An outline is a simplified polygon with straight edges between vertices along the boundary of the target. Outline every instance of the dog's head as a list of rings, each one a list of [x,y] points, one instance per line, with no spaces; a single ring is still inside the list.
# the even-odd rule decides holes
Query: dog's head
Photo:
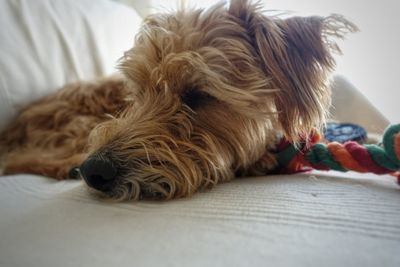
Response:
[[[119,116],[98,126],[90,135],[91,155],[85,163],[91,169],[97,169],[102,175],[89,177],[90,185],[112,197],[137,199],[141,195],[168,198],[189,195],[201,188],[209,187],[220,181],[229,180],[235,172],[245,170],[254,164],[264,153],[265,149],[274,145],[277,134],[281,133],[294,142],[301,136],[323,123],[330,103],[330,95],[327,85],[327,78],[334,65],[331,52],[338,49],[329,37],[342,37],[345,32],[355,30],[354,26],[340,16],[320,17],[296,17],[285,19],[262,14],[259,6],[245,1],[232,1],[229,5],[219,4],[206,10],[181,10],[173,14],[157,14],[146,18],[131,50],[127,51],[119,66],[126,79],[126,84],[134,93],[129,105]]]

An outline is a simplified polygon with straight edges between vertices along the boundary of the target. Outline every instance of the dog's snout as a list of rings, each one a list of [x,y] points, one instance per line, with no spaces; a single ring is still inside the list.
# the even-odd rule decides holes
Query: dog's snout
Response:
[[[117,175],[117,169],[111,160],[102,158],[90,158],[84,161],[80,167],[80,171],[84,179],[89,186],[100,191],[105,192],[111,190],[115,182],[115,179]]]

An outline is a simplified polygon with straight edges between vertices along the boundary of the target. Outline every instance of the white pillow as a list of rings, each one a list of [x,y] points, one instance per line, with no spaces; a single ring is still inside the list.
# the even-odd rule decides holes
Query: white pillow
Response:
[[[127,6],[108,0],[81,0],[77,1],[65,0],[42,0],[38,1],[24,0],[16,1],[12,0],[0,1],[0,130],[14,117],[21,106],[38,99],[56,90],[66,83],[78,80],[84,80],[113,73],[118,59],[122,56],[124,51],[131,47],[141,22],[140,16],[132,9]]]

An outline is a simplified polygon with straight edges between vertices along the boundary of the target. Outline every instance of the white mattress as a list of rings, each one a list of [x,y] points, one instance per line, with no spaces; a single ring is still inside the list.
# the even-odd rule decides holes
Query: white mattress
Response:
[[[58,182],[45,178],[26,175],[5,177],[0,177],[0,266],[228,266],[400,266],[400,189],[391,176],[380,177],[369,175],[332,173],[321,173],[237,179],[233,182],[221,185],[210,191],[197,194],[192,198],[160,203],[154,202],[109,203],[92,197],[80,181],[66,181]]]

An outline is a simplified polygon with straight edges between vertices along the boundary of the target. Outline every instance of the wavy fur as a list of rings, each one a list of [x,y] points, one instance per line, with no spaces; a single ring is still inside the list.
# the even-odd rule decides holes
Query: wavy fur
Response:
[[[205,10],[183,9],[171,14],[156,14],[146,18],[132,48],[125,53],[120,62],[121,77],[100,80],[95,82],[69,85],[58,92],[24,108],[16,119],[0,136],[2,163],[5,174],[25,172],[45,175],[61,179],[66,178],[70,169],[81,164],[86,158],[96,158],[110,161],[118,170],[114,188],[101,194],[119,200],[146,197],[167,199],[189,196],[198,191],[232,179],[236,176],[266,174],[275,164],[275,159],[268,151],[274,147],[278,134],[284,134],[294,142],[325,121],[330,102],[328,77],[335,65],[331,52],[339,50],[330,37],[342,38],[345,33],[356,30],[355,26],[338,15],[327,17],[295,17],[286,19],[266,16],[260,9],[260,5],[236,0],[227,6],[222,3]]]

